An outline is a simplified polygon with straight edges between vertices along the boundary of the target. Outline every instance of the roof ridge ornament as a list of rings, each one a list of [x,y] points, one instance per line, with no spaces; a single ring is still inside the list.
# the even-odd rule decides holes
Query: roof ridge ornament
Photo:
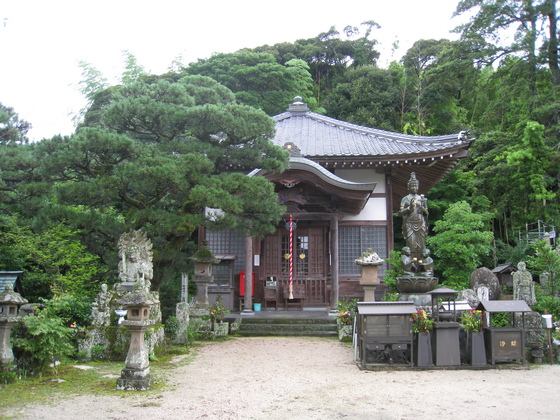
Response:
[[[292,157],[300,157],[302,156],[300,148],[294,143],[292,142],[286,142],[283,147],[283,149],[288,151]]]
[[[293,103],[289,106],[287,111],[293,113],[291,114],[304,113],[309,111],[307,104],[302,101],[302,97],[300,96],[296,96]]]

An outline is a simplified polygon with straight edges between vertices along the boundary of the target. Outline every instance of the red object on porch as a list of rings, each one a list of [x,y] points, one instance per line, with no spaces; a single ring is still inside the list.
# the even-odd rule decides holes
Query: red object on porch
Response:
[[[245,296],[245,271],[240,271],[239,276],[240,287],[239,288],[239,296]],[[256,273],[252,272],[251,293],[252,297],[254,294],[255,278],[255,274]]]

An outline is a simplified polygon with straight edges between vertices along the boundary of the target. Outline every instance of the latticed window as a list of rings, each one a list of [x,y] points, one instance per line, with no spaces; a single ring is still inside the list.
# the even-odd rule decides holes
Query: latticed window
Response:
[[[236,256],[234,263],[234,274],[244,270],[245,252],[245,238],[241,231],[228,230],[218,231],[212,231],[208,230],[206,233],[206,239],[208,242],[208,248],[215,254],[232,254]]]
[[[373,249],[383,259],[387,258],[387,242],[386,227],[380,226],[358,226],[354,227],[339,227],[339,270],[340,274],[345,275],[361,274],[360,267],[354,263],[355,259],[359,258],[363,252],[369,248]],[[379,269],[379,275],[383,275],[386,267],[382,266]]]
[[[295,236],[293,247],[293,263],[294,275],[301,276],[309,276],[309,236]],[[282,262],[282,275],[289,275],[289,236],[282,236],[282,255],[284,255]]]

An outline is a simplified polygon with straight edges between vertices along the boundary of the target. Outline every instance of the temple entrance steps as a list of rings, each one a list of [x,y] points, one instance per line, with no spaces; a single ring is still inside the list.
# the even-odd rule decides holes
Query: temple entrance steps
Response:
[[[228,316],[226,320],[229,322],[237,321],[239,325],[238,329],[233,333],[241,336],[303,336],[326,337],[338,337],[336,317],[330,316],[325,312],[315,313],[311,311],[264,311],[251,316],[241,315],[238,313],[234,313]]]

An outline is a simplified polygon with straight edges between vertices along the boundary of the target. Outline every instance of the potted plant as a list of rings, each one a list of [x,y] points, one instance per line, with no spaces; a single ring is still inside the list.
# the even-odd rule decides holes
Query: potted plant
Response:
[[[425,310],[418,310],[417,313],[412,315],[413,327],[413,331],[415,334],[415,347],[414,345],[415,362],[417,366],[422,366],[427,367],[432,366],[433,362],[430,331],[432,331],[434,320],[430,318]]]
[[[471,365],[476,366],[484,366],[487,362],[483,330],[484,324],[484,316],[483,311],[472,309],[469,311],[465,311],[460,318],[460,320],[462,327],[467,333],[467,356]]]
[[[222,303],[222,296],[218,295],[216,301],[216,303],[209,308],[210,317],[212,324],[212,328],[216,336],[227,336],[229,326],[227,322],[223,322],[225,318],[230,312]]]
[[[357,311],[357,305],[358,299],[354,299],[350,300],[346,300],[337,302],[337,322],[339,337],[339,341],[352,341],[353,325],[354,321]]]

